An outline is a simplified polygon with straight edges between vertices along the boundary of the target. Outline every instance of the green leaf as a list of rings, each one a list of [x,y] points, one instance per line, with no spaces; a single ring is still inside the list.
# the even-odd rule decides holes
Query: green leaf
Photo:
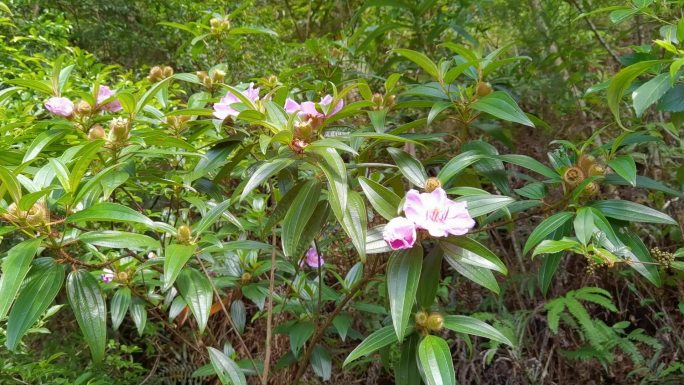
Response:
[[[443,253],[442,249],[438,247],[434,247],[424,259],[417,291],[416,296],[417,305],[428,310],[433,305],[440,282]]]
[[[475,218],[498,210],[507,206],[516,201],[513,198],[499,195],[473,195],[469,196],[465,196],[457,198],[456,201],[461,202],[467,202],[467,210],[471,217]]]
[[[363,177],[359,177],[358,180],[363,191],[373,208],[382,216],[387,220],[391,220],[397,216],[398,208],[402,199],[391,190],[369,179]]]
[[[440,245],[446,254],[451,258],[458,261],[473,265],[478,266],[497,271],[503,274],[507,274],[507,268],[503,262],[491,251],[486,247],[480,243],[469,237],[463,236],[451,236],[440,241]]]
[[[147,311],[145,307],[145,303],[141,299],[136,297],[137,298],[133,298],[129,307],[129,311],[130,315],[133,320],[137,330],[139,336],[142,336],[146,325],[147,319]]]
[[[387,267],[387,284],[391,316],[398,341],[402,342],[405,337],[411,314],[411,310],[415,301],[422,266],[423,254],[423,248],[417,245],[412,248],[407,250],[398,250],[392,253],[389,259]]]
[[[547,255],[543,260],[538,275],[539,283],[542,294],[546,295],[552,279],[557,269],[564,254],[563,252]],[[549,234],[548,239],[558,240],[569,233],[571,228],[570,222],[569,221]]]
[[[532,257],[540,254],[551,254],[573,249],[578,248],[582,245],[574,240],[565,238],[561,240],[545,240],[539,243],[535,248],[533,252]]]
[[[474,151],[466,151],[451,159],[440,171],[437,176],[443,185],[448,185],[451,179],[471,165],[482,159],[488,157],[484,154],[481,154]]]
[[[187,268],[181,271],[176,280],[176,286],[182,297],[185,301],[193,315],[197,321],[200,333],[205,330],[208,320],[213,297],[211,284],[205,275],[195,269]]]
[[[655,66],[669,61],[667,60],[650,60],[636,63],[620,70],[611,80],[607,90],[607,100],[609,109],[610,109],[619,125],[624,128],[620,119],[619,110],[620,103],[625,92],[636,78]]]
[[[117,330],[121,324],[130,305],[131,301],[131,292],[129,288],[125,287],[117,290],[112,297],[110,304],[110,311],[112,326],[113,330]]]
[[[123,222],[127,222],[143,224],[149,227],[153,226],[154,222],[144,215],[128,207],[116,203],[102,202],[71,215],[66,220],[67,223],[71,223],[85,221],[102,221]]]
[[[299,257],[296,252],[302,234],[317,205],[321,192],[321,183],[316,180],[309,180],[301,189],[292,203],[282,223],[282,246],[286,257]]]
[[[0,276],[0,320],[2,320],[6,315],[19,290],[21,284],[29,271],[33,258],[36,254],[41,243],[42,239],[36,238],[19,243],[7,251],[7,255],[2,264],[2,276]]]
[[[574,221],[574,226],[575,234],[578,239],[583,245],[587,245],[591,240],[596,229],[594,225],[593,219],[593,215],[590,208],[582,207],[577,210]]]
[[[152,85],[141,97],[138,101],[136,105],[135,112],[136,114],[140,112],[161,89],[168,86],[168,83],[173,79],[179,75],[175,75],[164,79]]]
[[[10,312],[7,324],[6,335],[6,345],[9,350],[14,351],[18,345],[21,339],[28,330],[48,308],[54,300],[62,286],[65,275],[63,265],[52,265],[52,266],[38,273],[20,292]]]
[[[446,250],[445,251],[446,260],[451,267],[466,278],[488,289],[497,294],[499,294],[500,290],[499,286],[491,270],[485,267],[474,265],[470,263],[466,263],[456,258]]]
[[[401,345],[400,351],[401,351],[400,359],[395,363],[394,372],[394,378],[397,385],[421,385],[422,383],[419,370],[417,364],[417,348],[420,337],[417,333],[412,333]]]
[[[444,327],[455,332],[484,337],[514,347],[515,345],[513,342],[496,328],[478,319],[469,316],[453,315],[448,315],[444,317]]]
[[[658,267],[653,263],[655,262],[650,253],[649,250],[639,236],[630,231],[625,231],[618,235],[620,239],[629,249],[627,256],[631,261],[630,266],[640,274],[646,278],[657,287],[659,287],[663,284],[660,276]]]
[[[323,381],[327,381],[331,379],[332,365],[332,359],[329,351],[319,344],[314,347],[311,358],[311,365],[314,371]]]
[[[241,368],[232,360],[222,352],[212,347],[208,347],[208,351],[212,367],[219,378],[220,382],[224,385],[247,385],[247,381]]]
[[[559,212],[546,219],[542,222],[532,231],[525,244],[523,254],[527,254],[530,250],[543,240],[555,230],[571,219],[575,215],[571,212]]]
[[[611,168],[614,172],[627,181],[633,186],[636,186],[636,180],[637,174],[636,166],[635,162],[633,158],[629,156],[623,155],[608,161],[607,163]]]
[[[436,102],[432,107],[428,115],[427,122],[429,126],[433,120],[443,111],[452,106],[453,104],[452,102],[444,101],[440,102]]]
[[[677,225],[676,221],[668,215],[643,205],[633,202],[625,200],[607,200],[603,201],[594,202],[592,206],[608,217],[629,222],[638,222]]]
[[[26,150],[21,163],[25,163],[36,158],[40,154],[42,150],[53,142],[58,140],[62,138],[68,131],[64,129],[56,129],[39,133],[35,138]]]
[[[2,182],[0,185],[0,200],[4,194],[5,188],[13,201],[18,204],[21,199],[22,194],[21,191],[21,186],[16,178],[13,173],[6,168],[0,164],[0,182]]]
[[[322,159],[318,164],[328,180],[328,198],[336,218],[341,222],[346,209],[348,193],[347,174],[346,168],[343,160],[334,148],[318,149],[314,152]]]
[[[470,107],[476,110],[487,113],[495,117],[505,120],[529,126],[534,128],[534,123],[529,119],[510,95],[502,91],[495,91],[488,95],[481,98],[471,105]]]
[[[448,345],[446,341],[439,336],[428,335],[423,338],[418,347],[418,358],[427,385],[456,385],[455,371],[453,365],[453,359]]]
[[[348,197],[347,205],[343,219],[341,223],[345,231],[350,237],[352,242],[359,254],[361,261],[365,261],[366,257],[365,247],[366,243],[367,223],[367,214],[363,199],[359,193],[350,190]]]
[[[7,83],[31,89],[48,95],[52,95],[52,90],[51,83],[47,81],[43,80],[23,79],[12,79],[10,80],[5,80]]]
[[[160,242],[146,235],[128,232],[112,230],[105,230],[103,231],[94,231],[81,234],[78,239],[83,242],[92,245],[110,248],[133,249],[138,249],[142,250],[159,248]]]
[[[253,190],[262,183],[272,176],[276,174],[293,163],[293,160],[287,159],[276,159],[270,162],[262,164],[252,175],[242,191],[240,198],[242,200]]]
[[[392,325],[388,325],[377,330],[364,339],[349,355],[345,360],[343,364],[343,367],[347,365],[360,357],[365,356],[393,343],[397,342],[397,336]]]
[[[196,237],[206,230],[216,222],[227,210],[231,203],[229,199],[215,206],[204,215],[200,221],[193,225],[193,232]]]
[[[270,35],[274,37],[278,37],[278,34],[274,31],[270,29],[261,27],[237,27],[229,29],[229,33],[231,35],[258,34],[265,34]]]
[[[419,52],[407,49],[394,49],[393,51],[405,57],[418,65],[422,68],[431,76],[436,79],[440,79],[439,70],[436,64],[424,54]]]
[[[165,248],[164,265],[164,271],[162,292],[171,288],[176,279],[187,262],[193,255],[197,249],[197,245],[170,244]]]
[[[70,273],[67,279],[66,289],[69,302],[84,337],[90,348],[92,358],[95,363],[99,363],[104,359],[106,340],[106,303],[98,283],[96,279],[88,272],[84,270],[78,270]]]
[[[301,349],[315,331],[315,326],[312,322],[308,321],[300,321],[291,326],[288,331],[290,346],[292,353],[296,356],[298,356]]]
[[[646,109],[661,98],[670,88],[670,77],[668,73],[664,73],[655,77],[642,85],[632,93],[633,104],[637,117],[640,117]]]
[[[502,161],[520,166],[535,172],[547,177],[553,180],[560,180],[560,175],[550,168],[531,157],[525,155],[513,154],[502,155],[496,156],[496,158]]]
[[[399,168],[400,171],[404,176],[408,180],[414,185],[423,188],[428,177],[422,164],[416,159],[405,151],[396,148],[390,147],[386,149],[392,157]]]

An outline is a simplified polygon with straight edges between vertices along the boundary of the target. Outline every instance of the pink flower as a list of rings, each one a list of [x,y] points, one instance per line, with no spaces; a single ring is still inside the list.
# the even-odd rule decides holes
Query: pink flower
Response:
[[[109,87],[105,85],[101,85],[98,90],[97,103],[100,109],[111,112],[116,112],[122,109],[120,102],[116,98],[107,103],[102,105],[103,102],[108,99],[114,95],[114,93]]]
[[[289,98],[287,98],[284,107],[287,113],[293,113],[298,112],[299,117],[322,118],[329,118],[341,110],[344,105],[343,99],[341,100],[330,110],[326,113],[319,112],[316,107],[316,103],[309,101],[303,102],[300,104]],[[332,103],[333,99],[331,95],[327,95],[321,99],[318,104],[320,107],[324,107],[328,106]]]
[[[464,202],[454,202],[448,198],[445,191],[441,188],[436,188],[432,193],[419,193],[415,190],[411,190],[407,193],[404,207],[404,211],[406,218],[414,223],[417,228],[427,230],[431,236],[438,237],[445,237],[449,235],[461,235],[465,234],[475,225],[475,221],[471,217],[467,210],[467,204]]]
[[[416,227],[414,223],[406,218],[401,217],[391,219],[384,228],[383,233],[383,238],[393,250],[408,249],[412,247],[416,240]]]
[[[323,257],[318,254],[317,250],[313,247],[311,247],[306,253],[306,258],[302,261],[301,266],[305,262],[309,267],[314,268],[320,268],[324,263]]]
[[[240,112],[231,107],[232,104],[241,103],[240,99],[231,92],[228,92],[219,102],[214,104],[214,116],[218,119],[223,120],[230,116],[236,117]],[[253,102],[259,101],[259,92],[260,88],[253,88],[254,83],[250,83],[248,88],[240,93]]]
[[[63,97],[50,97],[45,103],[45,108],[51,113],[55,115],[65,117],[69,117],[73,114],[74,110],[74,103],[67,98]]]
[[[100,276],[101,281],[105,283],[109,283],[113,281],[115,277],[114,273],[112,270],[108,269],[103,269],[103,272]]]

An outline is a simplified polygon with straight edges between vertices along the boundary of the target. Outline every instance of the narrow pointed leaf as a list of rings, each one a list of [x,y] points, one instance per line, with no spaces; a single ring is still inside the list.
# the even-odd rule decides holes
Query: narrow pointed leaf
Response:
[[[90,348],[92,358],[95,363],[99,363],[104,359],[106,340],[106,303],[98,283],[96,279],[88,272],[84,270],[77,270],[68,275],[66,289],[69,302],[77,321],[83,335]]]

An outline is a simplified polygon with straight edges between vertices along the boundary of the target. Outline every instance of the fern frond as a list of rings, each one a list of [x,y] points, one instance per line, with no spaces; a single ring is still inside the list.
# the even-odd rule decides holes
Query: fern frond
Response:
[[[574,298],[566,298],[565,305],[574,318],[576,318],[581,328],[585,338],[594,348],[599,349],[604,344],[605,340],[604,336],[600,333],[589,314],[581,303]]]
[[[612,295],[607,290],[597,287],[584,287],[575,291],[575,296],[578,297],[586,293],[592,294],[596,294],[604,296],[610,299],[612,299]]]
[[[586,293],[581,293],[577,292],[575,298],[594,303],[603,307],[604,308],[613,312],[617,312],[618,311],[611,299],[594,293],[584,292]]]
[[[545,307],[547,310],[547,317],[549,329],[555,334],[557,334],[559,325],[560,315],[565,309],[565,304],[563,298],[558,298],[560,299],[555,299],[546,304]]]
[[[628,340],[637,341],[645,344],[658,351],[662,350],[663,348],[662,344],[655,338],[645,334],[643,329],[636,329],[629,333],[626,337]]]

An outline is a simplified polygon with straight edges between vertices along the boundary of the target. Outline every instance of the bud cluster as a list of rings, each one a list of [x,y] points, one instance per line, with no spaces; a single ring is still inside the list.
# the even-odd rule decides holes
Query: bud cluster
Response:
[[[675,262],[675,258],[673,253],[668,252],[660,250],[657,246],[651,249],[651,254],[656,261],[668,268]]]
[[[209,23],[211,29],[211,33],[216,34],[220,34],[230,29],[231,25],[229,20],[220,18],[212,18]]]
[[[226,74],[224,70],[216,69],[209,74],[207,71],[197,71],[196,74],[200,83],[206,87],[211,88],[218,83],[222,83],[225,79]]]
[[[563,184],[566,191],[571,191],[583,182],[587,177],[601,176],[605,175],[606,169],[592,156],[588,156],[582,155],[576,165],[568,167],[563,173]],[[592,181],[585,186],[582,195],[589,197],[593,196],[599,193],[600,187],[597,181]]]
[[[119,118],[121,117],[111,120],[109,126],[109,141],[115,146],[123,145],[127,142],[130,134],[130,126],[128,118]]]
[[[49,218],[46,207],[40,203],[35,203],[28,211],[21,210],[14,202],[8,206],[7,213],[3,214],[2,218],[10,222],[20,224],[25,224],[34,227],[43,225],[48,222]]]
[[[427,331],[438,332],[443,328],[444,320],[443,316],[439,313],[436,312],[428,313],[425,311],[420,311],[415,314],[415,321],[417,326],[422,329]]]
[[[166,117],[166,123],[171,129],[177,133],[181,133],[185,129],[186,123],[190,120],[191,116],[185,115],[179,116],[170,116]]]
[[[187,244],[191,243],[192,239],[192,231],[190,227],[186,225],[182,225],[178,227],[177,232],[177,238],[178,242],[183,244]]]
[[[374,105],[372,110],[378,110],[389,109],[395,105],[396,95],[387,95],[383,96],[381,93],[376,93],[372,96],[371,100]]]
[[[155,83],[166,78],[173,76],[174,72],[173,68],[169,66],[155,66],[150,69],[149,76],[148,74],[147,78],[150,82]]]

